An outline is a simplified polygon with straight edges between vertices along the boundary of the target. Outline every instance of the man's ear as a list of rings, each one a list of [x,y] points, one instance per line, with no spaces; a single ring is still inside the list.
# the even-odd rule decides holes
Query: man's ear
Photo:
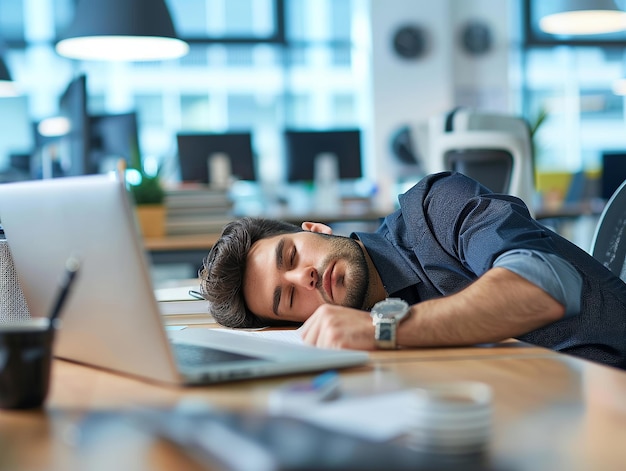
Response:
[[[324,224],[320,223],[310,222],[304,222],[301,224],[301,228],[306,231],[327,234],[332,234],[332,229],[328,226]]]

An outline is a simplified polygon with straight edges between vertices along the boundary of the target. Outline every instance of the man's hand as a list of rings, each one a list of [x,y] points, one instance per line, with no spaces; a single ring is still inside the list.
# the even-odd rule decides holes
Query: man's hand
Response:
[[[372,350],[376,348],[374,337],[375,330],[369,312],[328,304],[322,304],[301,327],[303,339],[305,343],[324,348],[343,348],[363,350]]]

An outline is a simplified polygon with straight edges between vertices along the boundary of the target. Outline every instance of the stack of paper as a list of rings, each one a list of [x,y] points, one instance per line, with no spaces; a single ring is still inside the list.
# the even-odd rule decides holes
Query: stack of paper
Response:
[[[188,285],[179,287],[155,289],[155,295],[158,302],[161,314],[164,316],[166,325],[195,324],[216,323],[210,312],[209,302],[203,299],[198,299],[191,295],[190,291],[199,289],[197,285]]]
[[[226,190],[214,190],[205,185],[191,185],[187,184],[178,188],[168,190],[166,196],[167,218],[167,234],[172,235],[191,234],[220,232],[224,225],[233,220],[232,210],[234,205]]]

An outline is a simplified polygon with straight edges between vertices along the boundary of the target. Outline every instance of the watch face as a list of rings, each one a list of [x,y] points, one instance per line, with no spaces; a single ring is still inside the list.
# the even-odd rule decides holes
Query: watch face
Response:
[[[383,301],[376,303],[372,309],[372,313],[380,317],[394,317],[398,315],[404,314],[408,308],[408,304],[404,301],[398,298],[390,298]]]

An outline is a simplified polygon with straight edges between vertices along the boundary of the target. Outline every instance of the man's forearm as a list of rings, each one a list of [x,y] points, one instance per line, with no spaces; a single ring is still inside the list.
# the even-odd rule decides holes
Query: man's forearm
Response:
[[[439,346],[462,345],[499,341],[504,339],[521,335],[558,320],[564,316],[564,307],[540,288],[518,275],[504,268],[493,268],[472,284],[457,294],[420,303],[411,307],[411,316],[398,327],[398,344],[405,346]]]

